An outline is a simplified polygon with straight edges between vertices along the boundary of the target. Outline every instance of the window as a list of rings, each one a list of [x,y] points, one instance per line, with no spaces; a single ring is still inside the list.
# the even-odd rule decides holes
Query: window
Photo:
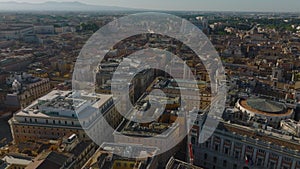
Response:
[[[205,142],[205,147],[208,148],[209,148],[209,142],[207,142],[209,141]]]
[[[219,145],[217,144],[215,144],[215,151],[218,151],[219,149]]]
[[[274,153],[272,153],[271,152],[270,157],[274,158],[278,158],[278,155]]]
[[[196,140],[195,137],[192,137],[191,139],[191,143],[194,144],[195,144]]]
[[[237,169],[237,164],[234,164],[233,167],[233,169]]]
[[[227,165],[227,161],[225,160],[223,160],[223,167],[226,167]]]
[[[213,160],[214,163],[217,163],[217,157],[214,157]]]
[[[229,148],[227,147],[224,148],[224,153],[227,154],[229,154]]]
[[[239,157],[239,151],[235,151],[235,158],[238,159]]]
[[[271,169],[275,169],[275,162],[273,162],[271,161],[269,165],[269,168]]]
[[[208,157],[207,153],[204,154],[204,159],[207,159]]]
[[[48,120],[46,120],[46,124],[48,124]]]
[[[258,166],[262,166],[262,159],[260,158],[257,159],[257,164]]]
[[[246,149],[249,150],[253,150],[253,147],[249,146],[247,146]]]
[[[284,161],[289,162],[291,161],[291,158],[285,157],[284,156]]]

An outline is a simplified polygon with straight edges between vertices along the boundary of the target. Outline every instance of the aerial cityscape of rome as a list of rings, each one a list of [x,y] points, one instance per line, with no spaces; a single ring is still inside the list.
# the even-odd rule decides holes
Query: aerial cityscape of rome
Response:
[[[244,0],[150,0],[57,0],[53,1],[41,0],[22,0],[12,1],[0,0],[0,169],[300,169],[300,1],[292,0]]]

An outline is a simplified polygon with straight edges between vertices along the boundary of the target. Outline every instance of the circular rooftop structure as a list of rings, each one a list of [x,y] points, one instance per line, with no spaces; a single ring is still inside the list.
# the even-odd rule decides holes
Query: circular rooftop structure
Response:
[[[280,118],[282,117],[284,119],[292,116],[293,112],[293,110],[288,108],[284,103],[282,103],[266,99],[260,98],[249,98],[247,99],[241,99],[237,102],[236,107],[240,110],[248,113],[252,116],[256,115],[268,117],[276,117]]]
[[[289,108],[283,103],[261,98],[250,98],[246,99],[240,99],[236,104],[236,108],[240,110],[245,116],[249,120],[258,120],[262,119],[267,120],[268,125],[269,125],[276,128],[280,125],[281,120],[283,120],[293,118],[294,113],[293,109]]]
[[[267,113],[280,114],[285,112],[286,108],[285,104],[277,102],[270,100],[259,98],[251,98],[247,100],[246,99],[246,104],[253,109],[255,109],[259,111]]]

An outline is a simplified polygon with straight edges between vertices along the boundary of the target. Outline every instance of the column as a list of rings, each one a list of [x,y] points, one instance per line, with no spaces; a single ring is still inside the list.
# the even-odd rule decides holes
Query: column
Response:
[[[245,147],[246,147],[244,143],[242,147],[241,158],[245,158]]]
[[[277,164],[277,169],[281,169],[282,157],[283,156],[279,156]]]
[[[254,163],[256,162],[257,150],[258,149],[254,147],[252,159]]]
[[[223,149],[224,144],[224,140],[221,136],[220,140],[221,138],[221,142],[220,145],[221,143],[220,148],[220,152],[223,153],[224,152]]]
[[[292,164],[291,169],[296,169],[296,159],[293,159],[293,160]]]
[[[212,150],[214,149],[213,144],[214,136],[212,136],[210,142],[211,146],[210,144],[210,147]]]
[[[264,166],[266,169],[268,164],[269,158],[269,152],[267,150],[266,153],[264,162]]]
[[[234,156],[234,151],[233,153],[234,149],[234,143],[235,142],[231,141],[231,145],[230,156]]]

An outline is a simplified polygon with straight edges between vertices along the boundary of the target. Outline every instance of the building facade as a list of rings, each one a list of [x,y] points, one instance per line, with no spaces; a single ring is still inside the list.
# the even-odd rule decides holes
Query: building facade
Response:
[[[281,169],[296,169],[300,168],[300,154],[299,152],[300,148],[299,139],[288,136],[283,136],[279,134],[262,130],[257,130],[239,125],[226,122],[221,122],[218,128],[210,138],[205,142],[201,144],[197,144],[197,138],[193,145],[193,151],[195,155],[194,164],[209,169]]]
[[[75,108],[78,109],[84,110],[87,106],[91,104],[95,106],[96,110],[106,110],[101,112],[105,118],[112,127],[116,127],[121,119],[114,107],[108,105],[112,103],[112,95],[104,95],[84,96],[88,100],[81,99],[76,99],[76,101],[73,100],[73,92],[69,91],[64,91],[54,90],[48,94],[38,99],[30,105],[15,114],[10,120],[10,125],[15,144],[26,140],[45,139],[55,139],[60,138],[71,133],[75,133],[80,137],[78,138],[88,139],[87,135],[83,129],[83,128],[87,129],[93,121],[98,119],[93,116],[97,114],[92,114],[93,118],[88,117],[87,121],[81,120],[82,124],[78,119],[78,114],[80,117],[80,112],[76,113]]]

